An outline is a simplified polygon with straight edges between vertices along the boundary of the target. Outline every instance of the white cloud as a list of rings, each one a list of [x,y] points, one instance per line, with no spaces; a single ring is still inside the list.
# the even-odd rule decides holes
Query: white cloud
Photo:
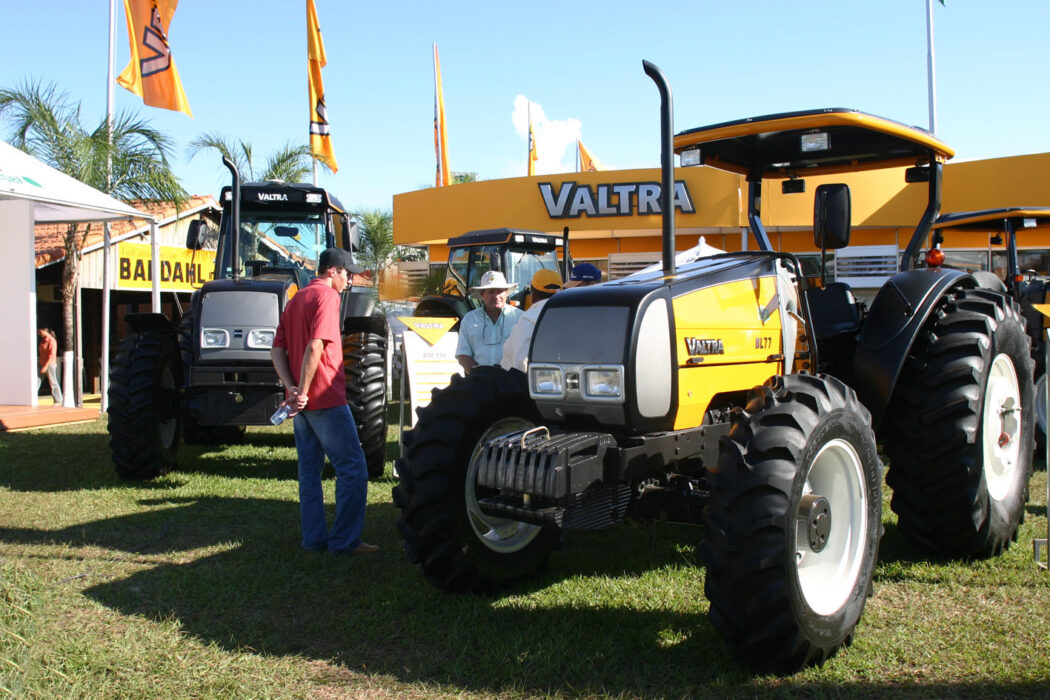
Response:
[[[531,114],[536,143],[537,158],[535,172],[541,174],[571,172],[575,171],[575,143],[581,133],[581,122],[577,119],[554,120],[548,119],[541,105],[529,101],[525,96],[518,94],[514,100],[514,108],[512,114],[512,122],[516,133],[523,141],[521,165],[518,171],[523,176],[527,170],[528,121]]]

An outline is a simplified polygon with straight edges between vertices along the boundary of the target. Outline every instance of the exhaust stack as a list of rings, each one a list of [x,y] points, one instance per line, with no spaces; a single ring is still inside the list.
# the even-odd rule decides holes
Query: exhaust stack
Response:
[[[224,165],[231,173],[232,178],[231,189],[231,234],[232,247],[231,254],[231,261],[233,281],[239,280],[239,241],[240,219],[240,179],[239,172],[235,164],[224,155],[222,159]]]
[[[664,276],[674,275],[675,271],[675,213],[674,204],[673,137],[673,107],[670,87],[662,71],[650,61],[642,60],[644,72],[656,83],[661,97],[661,186],[660,205],[662,213],[662,267]]]

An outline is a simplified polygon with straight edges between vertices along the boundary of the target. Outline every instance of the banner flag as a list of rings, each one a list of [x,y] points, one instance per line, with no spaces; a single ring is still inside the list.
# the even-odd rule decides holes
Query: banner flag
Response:
[[[581,140],[577,139],[580,167],[580,172],[593,172],[606,170],[607,168],[589,152],[583,144]]]
[[[192,118],[192,114],[173,58],[168,40],[168,29],[179,0],[123,0],[127,20],[131,57],[128,64],[116,80],[118,84],[141,97],[146,105],[185,113]]]
[[[447,138],[447,132],[438,49],[435,42],[433,48],[435,87],[435,109],[434,118],[436,162],[436,177],[435,186],[447,186],[451,184],[451,174],[448,167]]]
[[[338,166],[335,158],[330,135],[330,126],[328,121],[321,70],[327,63],[323,41],[315,7],[314,0],[307,0],[308,85],[310,112],[310,147],[312,156],[324,162],[333,173],[338,172]]]
[[[528,154],[527,171],[528,176],[533,176],[535,173],[535,163],[538,158],[538,154],[536,148],[534,129],[530,116],[529,125],[529,150]]]

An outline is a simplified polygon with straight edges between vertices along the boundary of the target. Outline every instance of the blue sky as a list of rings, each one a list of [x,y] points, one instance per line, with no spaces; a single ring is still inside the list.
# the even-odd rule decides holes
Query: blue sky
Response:
[[[666,72],[675,96],[675,131],[747,116],[821,107],[851,107],[928,128],[925,0],[906,0],[691,2],[515,3],[315,0],[329,60],[323,74],[339,173],[319,177],[347,206],[391,208],[392,195],[434,183],[432,42],[439,44],[452,170],[477,172],[481,180],[525,175],[526,137],[521,107],[531,101],[542,173],[573,171],[576,135],[609,168],[658,167],[658,93],[640,67],[646,58]],[[217,193],[228,177],[217,156],[203,152],[189,161],[185,146],[201,132],[217,132],[252,142],[258,159],[287,141],[307,142],[305,0],[182,0],[170,28],[169,39],[195,117],[146,107],[127,90],[116,88],[116,108],[135,111],[176,140],[175,170],[193,194]],[[1050,3],[1045,0],[934,1],[938,133],[964,160],[1050,151],[1050,41]],[[105,117],[108,0],[54,0],[48,3],[5,0],[0,28],[0,86],[12,87],[27,79],[52,82],[82,103],[84,121],[93,125]],[[122,3],[117,4],[116,73],[121,72],[129,54]],[[8,139],[10,130],[0,122],[0,137]]]

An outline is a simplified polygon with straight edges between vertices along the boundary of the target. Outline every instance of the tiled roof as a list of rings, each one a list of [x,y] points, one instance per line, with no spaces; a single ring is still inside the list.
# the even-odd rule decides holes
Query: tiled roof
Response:
[[[63,241],[69,224],[39,224],[35,226],[35,263],[37,268],[63,260],[65,256]],[[133,200],[126,203],[139,210],[152,215],[161,223],[176,216],[176,209],[173,204],[165,202],[150,202]],[[149,226],[148,222],[142,218],[129,221],[118,221],[110,223],[111,239]],[[219,208],[213,195],[191,195],[179,209],[180,216],[209,205]],[[90,247],[103,241],[103,224],[94,222],[80,248]],[[83,231],[86,224],[78,224],[78,231]]]

